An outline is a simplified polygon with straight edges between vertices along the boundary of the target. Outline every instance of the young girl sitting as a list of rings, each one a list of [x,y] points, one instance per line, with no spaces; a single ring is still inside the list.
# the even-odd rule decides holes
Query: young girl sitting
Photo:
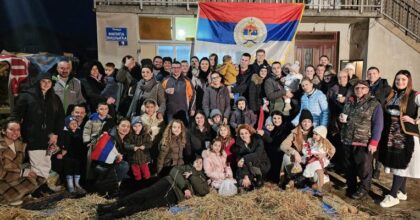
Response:
[[[149,179],[151,175],[148,165],[150,163],[151,159],[149,150],[152,144],[150,135],[147,130],[143,125],[142,121],[141,121],[139,116],[134,116],[131,122],[131,125],[133,129],[133,133],[130,134],[128,142],[125,147],[128,152],[133,152],[129,156],[129,160],[134,178],[138,181],[142,179]]]
[[[202,153],[204,170],[206,175],[210,178],[211,182],[211,186],[216,189],[220,189],[219,188],[222,182],[226,179],[233,179],[233,174],[231,168],[226,164],[226,160],[227,156],[226,153],[222,147],[222,140],[218,138],[215,138],[209,149],[203,151]]]
[[[324,175],[324,169],[329,163],[335,152],[335,148],[326,137],[327,135],[327,128],[324,126],[317,126],[313,131],[313,138],[310,138],[307,143],[304,144],[302,151],[303,155],[302,160],[306,165],[302,175],[307,178],[311,178],[317,183],[316,188],[320,191],[322,191],[323,184],[329,181],[328,176]]]

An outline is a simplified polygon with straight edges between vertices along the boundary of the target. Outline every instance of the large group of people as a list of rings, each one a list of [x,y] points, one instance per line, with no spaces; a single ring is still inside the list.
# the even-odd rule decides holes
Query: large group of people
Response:
[[[68,60],[61,60],[51,72],[34,72],[32,83],[22,87],[11,115],[1,130],[0,153],[0,199],[10,205],[20,205],[25,195],[39,197],[53,192],[46,182],[52,170],[58,173],[61,181],[69,192],[96,192],[112,198],[124,191],[128,181],[141,182],[156,179],[153,185],[124,196],[114,203],[98,206],[98,215],[105,217],[122,217],[150,208],[171,205],[195,195],[204,197],[212,187],[221,194],[236,194],[228,190],[249,191],[260,187],[267,181],[278,183],[281,188],[308,185],[322,193],[322,186],[329,181],[328,170],[333,169],[346,177],[348,197],[361,200],[369,192],[373,178],[378,178],[381,169],[393,174],[392,190],[379,205],[389,208],[407,199],[406,184],[408,178],[420,178],[419,119],[417,113],[420,102],[420,94],[414,90],[411,74],[406,70],[398,71],[390,87],[376,66],[368,68],[367,80],[357,79],[354,66],[350,63],[336,73],[327,56],[321,56],[318,64],[300,67],[299,63],[285,64],[274,62],[270,65],[265,58],[265,51],[260,49],[255,54],[255,62],[251,63],[251,54],[242,54],[239,65],[235,65],[229,55],[224,56],[220,65],[216,54],[201,58],[195,57],[180,62],[168,57],[157,56],[137,62],[131,55],[125,56],[118,70],[113,63],[87,62],[78,75]],[[22,166],[28,161],[31,166]]]

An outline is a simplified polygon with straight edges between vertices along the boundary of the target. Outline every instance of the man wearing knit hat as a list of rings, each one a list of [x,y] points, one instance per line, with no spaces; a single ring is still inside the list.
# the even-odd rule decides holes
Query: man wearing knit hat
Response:
[[[344,158],[344,168],[346,171],[346,183],[348,187],[347,192],[353,199],[360,199],[366,196],[370,189],[372,176],[372,164],[373,154],[377,149],[383,127],[383,113],[381,105],[375,98],[370,96],[369,91],[369,85],[367,81],[359,80],[354,87],[354,94],[345,105],[343,109],[343,113],[339,115],[339,121],[344,124],[341,133],[341,140],[343,144]],[[357,184],[357,176],[360,180],[360,185]]]

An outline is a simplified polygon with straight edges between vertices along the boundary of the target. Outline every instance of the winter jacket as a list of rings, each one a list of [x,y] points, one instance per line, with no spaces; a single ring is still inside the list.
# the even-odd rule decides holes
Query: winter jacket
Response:
[[[256,59],[252,65],[251,64],[251,69],[253,74],[258,74],[260,69],[260,67],[261,65],[265,65],[267,68],[268,73],[271,73],[271,67],[268,62],[267,60],[264,60],[262,64],[259,64],[258,65],[257,61]]]
[[[3,139],[0,139],[0,195],[7,203],[18,201],[22,199],[25,195],[30,193],[37,189],[41,182],[37,182],[37,177],[33,178],[28,176],[30,168],[24,169],[22,167],[25,155],[25,144],[20,141],[14,141],[15,152],[10,148]]]
[[[236,83],[236,78],[239,73],[234,64],[230,63],[224,63],[218,70],[218,72],[222,75],[224,80],[224,84],[228,86]]]
[[[236,78],[236,86],[234,87],[232,87],[231,92],[234,93],[239,93],[239,95],[244,96],[247,98],[248,94],[249,83],[251,79],[251,77],[253,73],[251,69],[251,66],[249,66],[247,70],[245,72],[241,72],[241,70],[239,70],[239,73]]]
[[[26,91],[22,91],[19,96],[12,114],[12,117],[16,118],[18,121],[22,121],[21,129],[23,140],[27,145],[27,150],[46,150],[48,146],[49,135],[54,134],[58,135],[64,126],[64,109],[59,97],[53,92],[55,91],[51,88],[44,97],[38,85],[36,86]]]
[[[191,129],[188,131],[187,140],[188,143],[185,150],[185,157],[186,155],[185,161],[189,163],[194,161],[196,156],[202,154],[202,151],[206,149],[208,145],[210,145],[211,142],[213,138],[213,133],[210,127],[206,125],[203,131],[200,131],[197,127],[194,122],[193,122],[191,126],[190,125]]]
[[[293,154],[295,150],[301,153],[304,143],[305,142],[310,138],[312,132],[308,132],[304,133],[301,128],[300,126],[299,126],[292,130],[292,131],[282,143],[281,142],[280,148],[285,154],[289,156]]]
[[[232,112],[230,120],[230,126],[235,129],[241,124],[248,124],[252,126],[254,126],[257,120],[257,117],[252,110],[248,110],[247,108],[243,111],[242,111],[238,109],[233,112]],[[241,121],[241,118],[243,118],[243,121]]]
[[[359,100],[354,96],[350,97],[343,110],[343,114],[348,115],[347,121],[341,130],[341,137],[343,144],[350,145],[367,147],[369,145],[376,147],[381,137],[381,133],[383,129],[384,120],[383,116],[383,112],[382,108],[380,104],[375,98],[368,95],[366,95]]]
[[[102,133],[106,131],[109,132],[115,125],[115,123],[111,116],[107,115],[105,119],[101,120],[98,113],[94,113],[90,115],[89,119],[86,123],[83,130],[83,142],[85,143],[89,143],[99,137]]]
[[[239,159],[243,158],[245,163],[249,167],[259,167],[263,175],[267,174],[271,166],[270,161],[265,150],[263,141],[258,134],[251,135],[251,142],[248,146],[239,136],[236,140],[236,144],[232,149],[232,151],[237,157]]]
[[[228,178],[226,177],[233,178],[233,174],[231,169],[227,164],[226,159],[227,161],[227,157],[226,152],[222,151],[222,155],[218,155],[215,153],[209,150],[205,150],[202,152],[203,162],[203,166],[206,176],[210,178],[212,187],[218,189],[223,181],[224,180]]]
[[[164,177],[172,184],[179,203],[185,199],[184,195],[184,191],[188,189],[192,192],[193,196],[194,195],[203,197],[209,193],[209,187],[207,183],[207,179],[203,171],[198,171],[191,165],[183,165],[179,166],[176,166],[170,170],[169,176]],[[187,178],[183,175],[186,172],[191,172],[192,174]]]
[[[180,143],[180,137],[175,137],[168,146],[163,144],[161,144],[157,164],[157,172],[159,173],[162,169],[163,167],[167,167],[179,165],[183,165],[184,163],[183,157],[183,153],[185,146],[185,145]]]
[[[330,116],[328,130],[329,128],[329,135],[333,135],[339,133],[341,128],[341,124],[338,119],[340,114],[341,114],[344,106],[349,97],[353,94],[353,87],[348,83],[346,87],[342,87],[341,85],[337,84],[330,88],[327,93],[328,103],[330,111]],[[342,103],[338,102],[337,98],[339,94],[346,98],[344,103]]]
[[[191,82],[189,79],[181,75],[177,80],[172,75],[162,80],[162,86],[164,90],[170,88],[174,88],[174,94],[169,94],[165,93],[166,95],[166,114],[172,115],[182,110],[187,113],[191,111],[195,111],[195,92]]]
[[[271,76],[265,80],[264,84],[264,88],[266,96],[270,103],[269,107],[271,112],[275,111],[275,110],[280,111],[286,116],[290,115],[290,111],[284,112],[283,110],[285,105],[283,97],[284,96],[286,95],[286,91],[282,85],[281,86],[280,78],[278,78],[274,75]]]
[[[371,86],[369,81],[368,80],[370,87],[370,92],[372,96],[376,96],[375,97],[383,107],[387,98],[391,91],[391,86],[389,86],[387,79],[384,79],[380,78],[372,85]]]
[[[107,101],[106,100],[106,98],[100,95],[105,86],[103,83],[89,76],[85,78],[81,79],[83,96],[85,97],[88,104],[89,104],[90,112],[94,112],[97,108],[98,103]]]
[[[328,126],[329,114],[328,104],[326,96],[319,90],[318,89],[314,89],[313,93],[309,95],[306,92],[301,98],[301,109],[299,113],[294,119],[292,122],[296,127],[298,125],[300,116],[300,112],[304,109],[305,109],[309,110],[312,114],[313,120],[313,126],[316,127],[322,125],[326,127]]]
[[[158,119],[156,115],[158,115],[155,113],[151,116],[146,115],[145,113],[140,116],[142,123],[149,128],[149,132],[151,136],[151,140],[154,141],[157,136],[161,133],[162,133],[165,127],[164,128],[164,123],[163,119]]]
[[[82,130],[78,128],[74,131],[70,131],[66,128],[60,133],[58,141],[58,145],[62,150],[66,150],[67,152],[65,156],[65,157],[74,159],[82,161],[86,161],[87,151],[88,150],[86,147],[83,143],[82,132]]]
[[[159,107],[159,108],[158,112],[164,114],[166,109],[166,102],[165,93],[163,88],[161,84],[154,79],[152,79],[148,81],[141,80],[136,84],[134,95],[127,113],[127,117],[131,117],[135,115],[140,115],[142,112],[140,108],[143,104],[143,102],[147,99],[152,99],[156,101]]]
[[[150,150],[151,146],[152,148],[152,143],[151,138],[149,134],[145,129],[144,127],[139,135],[132,133],[129,135],[127,143],[125,146],[125,150],[127,151],[128,157],[128,162],[131,164],[142,164],[147,163],[151,161]],[[144,150],[139,149],[136,151],[134,151],[135,146],[136,147],[140,147],[141,146],[145,146]]]
[[[231,112],[230,105],[230,97],[228,89],[224,85],[220,86],[222,87],[216,88],[209,86],[205,89],[203,101],[203,109],[206,115],[206,117],[209,117],[212,109],[219,109],[221,112],[223,117],[228,119]]]
[[[59,80],[61,78],[57,77],[54,87],[55,94],[59,96],[63,104],[63,108],[66,112],[69,105],[75,105],[87,102],[83,96],[82,91],[81,81],[76,78],[73,77],[73,75],[70,75],[66,82]]]
[[[251,78],[251,80],[249,86],[249,96],[248,94],[249,100],[249,107],[252,111],[257,112],[259,111],[263,104],[263,98],[267,97],[266,96],[265,94],[264,83],[265,79],[264,79],[257,74],[254,74]]]
[[[162,82],[164,79],[170,75],[170,73],[166,71],[162,68],[161,70],[155,77],[158,82]]]

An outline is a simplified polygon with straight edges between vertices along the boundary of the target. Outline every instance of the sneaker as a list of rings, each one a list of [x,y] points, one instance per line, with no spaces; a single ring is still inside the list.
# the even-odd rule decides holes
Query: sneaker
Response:
[[[386,208],[394,206],[400,203],[399,199],[398,198],[394,198],[394,197],[390,195],[386,195],[384,199],[380,204],[381,207]]]
[[[407,193],[405,193],[405,194],[400,191],[398,191],[397,196],[398,199],[403,201],[407,200]]]
[[[368,194],[365,190],[361,189],[358,190],[350,196],[352,197],[352,198],[356,200],[359,200],[363,198]]]
[[[20,200],[13,202],[9,203],[10,206],[18,206],[22,204],[24,202],[21,200]]]

